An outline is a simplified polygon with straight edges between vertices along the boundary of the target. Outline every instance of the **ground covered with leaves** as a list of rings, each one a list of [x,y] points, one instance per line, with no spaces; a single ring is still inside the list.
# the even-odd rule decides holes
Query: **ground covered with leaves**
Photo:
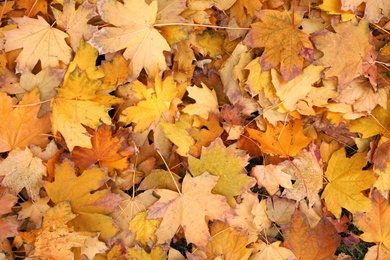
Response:
[[[92,0],[5,0],[0,5],[0,38],[0,259],[247,259],[390,259],[390,139],[390,2],[386,0]]]

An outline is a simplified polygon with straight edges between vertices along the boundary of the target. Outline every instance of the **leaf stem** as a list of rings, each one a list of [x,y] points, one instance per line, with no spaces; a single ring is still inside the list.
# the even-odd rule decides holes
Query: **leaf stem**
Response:
[[[34,103],[21,105],[15,105],[11,106],[14,108],[25,107],[30,107],[46,103],[52,100],[50,99],[48,99],[46,100]]]

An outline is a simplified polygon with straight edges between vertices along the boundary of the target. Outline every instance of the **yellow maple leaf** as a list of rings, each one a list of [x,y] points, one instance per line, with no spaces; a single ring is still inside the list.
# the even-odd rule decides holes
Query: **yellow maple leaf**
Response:
[[[108,189],[98,189],[108,181],[107,171],[103,171],[99,168],[92,168],[83,172],[81,176],[77,177],[70,162],[68,160],[59,165],[55,170],[55,181],[51,183],[47,182],[44,186],[51,200],[57,204],[64,201],[69,201],[72,207],[72,211],[79,215],[70,223],[79,230],[88,231],[99,231],[103,240],[106,240],[114,235],[119,231],[116,227],[111,218],[106,215],[114,211],[122,199],[119,195],[111,193]]]
[[[371,196],[371,200],[372,210],[368,211],[364,213],[358,213],[354,215],[354,222],[359,229],[365,233],[360,235],[361,239],[367,242],[374,242],[379,245],[383,244],[387,250],[390,250],[390,225],[387,224],[390,223],[390,208],[388,200],[384,197],[376,190],[374,190]]]
[[[178,91],[174,78],[170,76],[161,81],[160,76],[156,76],[154,86],[154,91],[152,88],[148,88],[140,82],[136,82],[133,86],[133,90],[136,92],[136,96],[141,99],[136,106],[132,106],[125,109],[119,119],[121,121],[127,124],[136,123],[134,130],[136,132],[141,132],[150,127],[152,123],[157,124],[162,117],[168,122],[172,121],[174,117],[174,113],[177,109],[175,104],[178,104],[178,99],[175,99]]]
[[[89,126],[93,129],[97,128],[102,122],[106,124],[111,124],[111,119],[108,113],[112,105],[118,103],[121,99],[111,96],[105,92],[100,93],[102,82],[99,80],[90,80],[85,73],[80,72],[76,69],[68,75],[61,88],[57,89],[58,93],[56,97],[51,101],[53,126],[53,133],[61,132],[70,151],[76,146],[92,148],[90,137],[86,133],[86,131],[83,125]]]
[[[253,129],[247,128],[250,137],[257,141],[261,144],[261,150],[266,153],[277,154],[283,156],[295,156],[301,149],[305,147],[311,142],[311,138],[305,136],[303,133],[302,121],[298,119],[291,121],[286,125],[281,122],[277,122],[277,126],[275,127],[271,124],[267,122],[267,129],[265,133]]]
[[[224,220],[233,215],[233,211],[226,202],[226,199],[220,195],[211,193],[212,188],[217,184],[218,176],[212,176],[207,172],[194,178],[187,174],[184,178],[182,185],[182,190],[180,193],[169,190],[161,189],[157,189],[156,192],[159,196],[159,200],[150,207],[147,219],[152,219],[163,218],[162,222],[155,233],[157,237],[157,243],[165,243],[171,240],[179,227],[181,225],[184,229],[184,233],[188,242],[193,243],[199,247],[205,247],[210,237],[209,229],[204,217],[208,216],[213,219]]]
[[[35,88],[24,96],[21,102],[19,103],[20,107],[16,106],[13,110],[12,98],[6,95],[6,93],[0,92],[0,119],[2,123],[0,125],[0,153],[12,150],[17,147],[22,148],[26,147],[30,145],[44,146],[48,143],[48,139],[46,135],[50,130],[51,126],[50,121],[50,113],[40,118],[36,117],[41,105],[40,106],[39,92],[37,88]]]
[[[26,16],[22,18],[12,18],[18,25],[19,29],[16,29],[8,31],[3,31],[6,37],[5,50],[8,52],[17,49],[23,48],[23,49],[16,60],[17,64],[16,68],[17,72],[31,71],[40,59],[42,69],[49,67],[58,67],[60,60],[66,64],[70,62],[72,55],[72,50],[66,43],[64,39],[68,37],[67,34],[53,27],[49,24],[39,15],[37,19],[33,19]]]
[[[325,201],[328,210],[334,214],[338,218],[340,218],[342,208],[348,209],[351,213],[355,213],[359,211],[368,211],[371,207],[369,199],[360,192],[369,188],[374,184],[375,180],[373,172],[369,170],[363,172],[362,168],[366,165],[365,154],[361,153],[357,153],[350,158],[345,157],[345,149],[343,148],[335,152],[329,161],[327,170],[326,170],[325,175],[329,181],[324,190],[322,197]]]
[[[148,219],[146,218],[149,212],[150,211],[144,211],[136,214],[129,224],[129,229],[131,232],[136,234],[136,240],[142,244],[145,245],[153,245],[157,240],[157,236],[156,238],[155,232],[159,226],[162,220],[163,219]]]
[[[153,77],[161,70],[165,70],[167,67],[163,51],[170,51],[170,46],[161,34],[154,28],[158,7],[158,1],[152,1],[149,5],[143,0],[124,0],[123,3],[113,0],[107,0],[101,2],[98,6],[99,13],[103,19],[116,27],[105,27],[94,34],[90,42],[95,47],[98,49],[100,54],[118,51],[125,48],[123,55],[126,59],[131,60],[129,65],[131,78],[137,78],[142,69],[145,68],[149,75]]]
[[[17,148],[10,152],[7,158],[0,163],[0,176],[5,176],[3,180],[2,179],[2,184],[9,188],[12,193],[16,195],[25,187],[28,195],[34,200],[38,197],[39,191],[42,186],[41,182],[42,176],[46,176],[46,168],[43,164],[41,159],[37,157],[34,157],[32,153],[28,147],[24,150]]]
[[[182,111],[191,115],[197,115],[205,119],[208,119],[209,113],[219,114],[217,97],[215,90],[210,90],[207,86],[202,83],[202,88],[188,86],[187,90],[189,94],[188,97],[195,99],[196,103],[187,105]]]
[[[178,147],[177,151],[176,151],[179,155],[187,157],[190,150],[190,147],[195,144],[195,140],[191,137],[186,129],[191,127],[191,125],[181,119],[173,124],[165,122],[160,122],[160,126],[161,126],[164,132],[166,137]]]
[[[323,3],[318,6],[319,9],[326,11],[330,14],[334,14],[341,15],[342,21],[348,21],[354,18],[356,15],[349,11],[342,10],[342,7],[341,0],[324,0]]]
[[[220,259],[248,259],[252,252],[252,250],[246,247],[247,243],[247,239],[243,233],[230,227],[223,222],[219,221],[215,221],[211,226],[210,230],[211,240],[206,247],[205,253],[207,257],[202,259],[215,259],[217,256],[222,258]],[[197,249],[193,254],[201,256],[204,253]]]
[[[309,35],[298,28],[302,19],[303,18],[296,13],[294,13],[294,24],[293,24],[291,14],[287,11],[282,12],[274,10],[260,10],[257,14],[261,21],[251,25],[252,29],[247,35],[243,43],[252,47],[266,47],[260,59],[260,64],[263,72],[275,67],[280,63],[280,71],[286,81],[290,80],[300,74],[303,68],[304,59],[310,59],[310,57],[304,57],[313,52],[313,47],[309,39]],[[306,55],[301,54],[306,53]]]
[[[247,155],[245,150],[236,149],[236,143],[226,148],[225,146],[220,138],[218,138],[208,146],[202,148],[201,157],[198,159],[192,156],[188,157],[188,162],[190,171],[193,176],[198,176],[206,172],[219,177],[217,185],[213,188],[213,192],[226,196],[230,205],[235,205],[234,196],[240,195],[244,191],[254,185],[254,179],[246,175],[245,167],[248,163],[249,156]]]
[[[320,66],[310,65],[304,69],[302,73],[293,79],[289,81],[285,81],[279,74],[276,70],[271,70],[272,76],[272,82],[276,90],[276,94],[280,99],[283,103],[283,105],[287,110],[291,111],[297,111],[301,114],[306,115],[315,115],[315,111],[312,107],[314,106],[313,102],[308,95],[314,88],[313,85],[316,82],[321,78],[321,73],[324,68]],[[326,100],[329,99],[326,97],[322,97]]]

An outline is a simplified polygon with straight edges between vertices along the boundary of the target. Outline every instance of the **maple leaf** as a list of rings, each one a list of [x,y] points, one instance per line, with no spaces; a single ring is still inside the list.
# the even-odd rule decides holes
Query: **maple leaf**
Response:
[[[116,234],[118,230],[115,226],[112,219],[105,215],[114,211],[122,199],[119,195],[111,193],[108,189],[98,189],[108,181],[107,172],[97,168],[89,169],[83,172],[81,176],[76,177],[72,164],[67,160],[56,168],[55,173],[55,181],[51,183],[46,182],[44,186],[51,200],[57,204],[61,202],[69,200],[72,207],[72,211],[79,215],[70,223],[85,231],[100,232],[102,239],[106,240]]]
[[[133,88],[137,93],[137,97],[144,100],[139,101],[137,105],[126,108],[122,113],[119,120],[127,124],[136,123],[134,130],[136,132],[141,132],[148,128],[153,123],[157,123],[162,117],[166,120],[171,121],[173,117],[174,113],[177,109],[175,104],[177,104],[176,96],[178,92],[174,78],[169,76],[162,81],[159,76],[156,76],[154,86],[154,90],[150,88],[146,88],[146,86],[139,82],[134,82]],[[174,108],[170,109],[172,105]]]
[[[371,196],[371,201],[372,209],[364,213],[358,213],[354,215],[354,224],[364,233],[360,235],[360,238],[368,242],[374,242],[380,245],[383,244],[390,251],[390,226],[386,224],[390,222],[390,208],[388,200],[384,197],[376,190],[374,190]]]
[[[282,79],[275,70],[271,70],[272,76],[272,82],[276,90],[276,94],[280,99],[283,103],[283,105],[287,110],[292,111],[297,110],[300,114],[307,115],[314,115],[315,113],[312,107],[314,106],[313,101],[309,96],[309,93],[314,90],[313,84],[318,81],[321,77],[321,73],[324,68],[320,66],[310,65],[304,69],[302,74],[287,82]],[[321,100],[329,100],[326,96]],[[334,96],[328,97],[330,98]]]
[[[24,9],[24,15],[31,17],[33,17],[39,13],[41,12],[41,14],[47,14],[48,10],[48,2],[44,0],[15,0],[15,9]]]
[[[211,193],[211,191],[217,183],[219,177],[210,175],[206,171],[204,174],[192,178],[188,173],[184,178],[182,185],[182,190],[180,193],[169,190],[161,189],[157,189],[156,192],[159,196],[159,200],[150,207],[147,219],[152,219],[163,218],[162,222],[155,233],[157,237],[157,243],[165,243],[172,239],[180,225],[183,227],[185,236],[187,241],[203,248],[211,238],[205,218],[207,216],[213,219],[224,220],[230,216],[234,215],[233,211],[226,202],[226,198],[220,195]]]
[[[70,204],[66,200],[53,207],[48,210],[45,215],[42,228],[38,230],[34,230],[24,235],[22,233],[22,237],[26,237],[29,233],[35,236],[34,246],[35,250],[31,256],[43,259],[74,259],[74,254],[71,250],[71,248],[78,247],[85,247],[85,241],[90,236],[78,232],[74,232],[72,228],[69,228],[66,224],[71,220],[75,218],[76,214],[72,213]]]
[[[365,4],[364,7],[365,9],[363,18],[373,23],[378,23],[382,17],[386,17],[390,16],[390,4],[388,1],[384,0],[341,0],[343,10],[348,10],[357,11],[359,4],[360,6],[363,2]]]
[[[37,119],[36,116],[40,108],[39,99],[39,90],[36,88],[24,96],[22,100],[19,104],[21,106],[13,109],[12,98],[8,96],[4,93],[0,92],[0,119],[2,123],[0,126],[0,153],[12,150],[18,147],[23,148],[32,144],[39,146],[44,146],[48,141],[47,137],[45,134],[49,132],[51,127],[49,114]],[[31,106],[25,107],[25,105],[33,105]]]
[[[64,78],[65,70],[61,69],[56,69],[49,67],[40,71],[39,73],[35,74],[31,72],[26,71],[21,75],[19,84],[21,88],[27,92],[31,91],[35,88],[39,89],[40,100],[45,101],[50,99],[54,97],[57,93],[54,89],[59,86]],[[50,112],[51,112],[50,103],[43,103],[40,108],[38,113],[38,117],[41,117]]]
[[[387,99],[387,95],[383,88],[374,91],[373,87],[370,83],[369,80],[362,76],[361,76],[344,85],[344,86],[339,92],[339,96],[333,99],[335,101],[341,103],[341,102],[346,103],[352,105],[354,112],[371,112],[379,103],[382,107],[386,107]]]
[[[131,60],[129,65],[131,78],[136,78],[144,67],[150,76],[155,76],[159,70],[165,70],[167,67],[163,51],[170,51],[170,46],[161,34],[154,27],[156,20],[158,5],[158,1],[152,1],[149,5],[143,0],[126,0],[121,3],[114,0],[104,0],[99,2],[98,6],[98,10],[103,20],[115,26],[116,27],[105,27],[95,33],[90,41],[91,44],[98,49],[100,54],[118,51],[125,48],[123,55],[126,59]]]
[[[220,138],[218,138],[207,147],[203,147],[200,159],[190,156],[188,158],[188,162],[190,171],[193,176],[198,176],[206,172],[219,177],[217,185],[213,188],[213,192],[226,196],[230,205],[235,205],[234,197],[241,194],[246,189],[254,185],[253,179],[245,174],[245,167],[248,163],[248,159],[249,157],[244,150],[236,149],[236,145],[234,144],[226,148]]]
[[[276,67],[280,62],[280,71],[286,81],[293,79],[295,77],[301,73],[305,59],[310,60],[313,47],[309,39],[308,34],[298,29],[302,18],[294,12],[294,25],[292,22],[292,18],[290,13],[286,11],[281,12],[274,10],[260,10],[257,14],[261,21],[253,24],[251,30],[244,39],[243,43],[252,47],[265,47],[265,50],[260,59],[261,70],[266,71]],[[309,57],[301,54],[308,53]]]
[[[295,156],[293,161],[287,164],[283,171],[291,175],[292,179],[296,181],[292,185],[292,187],[286,187],[286,197],[298,201],[302,200],[306,197],[309,202],[308,204],[311,208],[317,199],[318,201],[318,193],[323,187],[323,167],[322,162],[318,157],[319,149],[315,145],[311,145],[308,150],[304,149],[302,150]]]
[[[60,60],[66,64],[70,62],[72,55],[72,50],[66,43],[64,39],[68,37],[66,33],[54,28],[49,24],[39,15],[37,20],[25,16],[21,18],[12,18],[18,25],[19,29],[7,31],[3,31],[6,37],[5,50],[7,52],[18,49],[23,48],[23,49],[16,60],[17,64],[16,68],[17,72],[31,71],[40,59],[42,69],[49,67],[57,67]]]
[[[217,138],[223,133],[224,129],[220,126],[219,119],[216,115],[211,113],[209,115],[207,120],[198,116],[196,116],[193,118],[201,124],[197,127],[193,127],[188,130],[191,136],[195,139],[196,143],[190,147],[190,154],[193,156],[200,156],[202,148],[208,146]]]
[[[167,256],[166,251],[164,251],[161,247],[157,246],[158,247],[154,247],[149,251],[151,252],[147,252],[142,248],[137,247],[131,248],[128,249],[128,253],[127,255],[128,259],[146,259],[151,260],[156,259],[160,260],[167,259]]]
[[[369,36],[370,34],[367,21],[362,20],[356,25],[352,22],[337,23],[332,23],[335,33],[325,29],[325,30],[312,34],[311,38],[317,48],[325,54],[317,61],[318,64],[330,68],[325,71],[325,77],[331,77],[336,76],[339,81],[339,85],[342,86],[351,81],[359,75],[363,75],[362,64],[365,58],[373,48],[369,41]],[[359,41],[354,40],[359,38]]]
[[[341,1],[325,0],[323,1],[324,2],[317,7],[320,8],[320,9],[326,11],[330,14],[334,14],[341,15],[342,21],[348,21],[354,18],[356,15],[354,14],[350,11],[346,11],[341,9],[342,7]]]
[[[49,197],[44,197],[46,198],[37,198],[35,202],[28,201],[23,203],[21,203],[21,210],[18,214],[18,219],[24,219],[28,218],[34,223],[37,228],[40,228],[42,223],[42,219],[43,215],[51,208],[46,204],[48,203],[50,199]]]
[[[292,200],[290,200],[286,198],[281,198],[276,195],[267,199],[267,209],[266,213],[270,220],[277,223],[279,225],[285,224],[289,223],[292,215],[295,212],[296,206],[295,207],[296,202]]]
[[[16,196],[10,193],[9,192],[8,188],[2,187],[0,187],[0,216],[10,212],[12,211],[12,206],[14,206],[17,201],[18,200]]]
[[[97,15],[95,11],[95,5],[85,1],[76,9],[75,5],[77,1],[73,0],[65,0],[63,4],[63,8],[62,12],[56,9],[52,9],[55,17],[57,25],[70,36],[70,45],[75,52],[77,50],[82,39],[89,40],[97,29],[97,28],[87,23],[93,17]]]
[[[298,211],[293,214],[290,224],[282,225],[282,230],[284,238],[284,246],[292,251],[298,259],[328,259],[333,258],[335,252],[340,242],[340,238],[337,232],[331,223],[324,217],[322,217],[319,223],[314,228],[310,228],[309,222],[304,214]]]
[[[185,121],[180,119],[179,121],[175,122],[175,124],[171,124],[166,122],[161,122],[159,123],[162,128],[164,132],[166,137],[178,147],[177,152],[179,155],[184,156],[188,156],[188,152],[190,151],[190,147],[195,144],[195,140],[191,137],[186,129],[192,127],[189,123]]]
[[[285,188],[293,188],[291,181],[291,176],[283,171],[285,167],[284,165],[274,165],[271,164],[267,165],[258,165],[252,168],[251,172],[251,176],[255,178],[260,187],[265,187],[268,193],[272,195],[279,191],[279,185]]]
[[[111,109],[111,105],[118,103],[121,99],[115,98],[104,92],[100,93],[102,82],[99,80],[92,80],[87,77],[86,73],[82,73],[76,68],[65,80],[61,88],[57,88],[58,94],[51,102],[52,112],[53,130],[54,134],[61,132],[70,151],[72,151],[75,146],[79,146],[88,148],[92,148],[91,140],[82,124],[90,127],[94,129],[102,123],[111,124],[111,119],[107,112]]]
[[[179,182],[180,176],[177,175],[177,174],[159,169],[155,169],[143,179],[138,188],[138,190],[158,189],[165,189],[176,190],[176,185],[180,186]]]
[[[334,214],[339,219],[341,215],[341,208],[348,209],[351,213],[355,213],[359,211],[367,211],[371,209],[370,200],[360,192],[369,188],[374,184],[375,180],[373,172],[369,170],[363,172],[362,168],[366,165],[365,154],[361,153],[357,153],[350,158],[346,158],[344,147],[334,153],[328,163],[328,167],[325,173],[325,175],[329,181],[322,194],[322,197],[325,201],[328,210]]]
[[[215,259],[216,257],[220,257],[223,259],[248,259],[252,252],[251,249],[246,248],[247,243],[247,239],[244,234],[236,230],[231,228],[223,222],[219,221],[212,222],[210,229],[211,241],[206,245],[205,253],[207,257],[206,259]],[[195,251],[194,255],[200,255],[204,252]]]
[[[237,215],[229,218],[227,222],[229,226],[237,228],[239,230],[243,231],[248,238],[247,244],[249,244],[257,241],[259,236],[262,234],[264,229],[271,227],[272,223],[266,214],[266,201],[262,200],[260,203],[257,194],[247,191],[240,195],[241,202],[237,204],[234,209]]]
[[[15,217],[9,216],[7,217],[1,217],[0,220],[0,242],[2,242],[8,237],[15,237],[18,233],[18,225]]]
[[[210,90],[207,86],[202,83],[202,88],[195,87],[187,87],[187,91],[189,92],[189,97],[196,100],[196,104],[188,104],[182,111],[191,115],[197,115],[207,120],[210,113],[219,114],[217,97],[214,90]]]
[[[136,234],[136,240],[142,244],[146,245],[150,243],[153,244],[157,241],[157,238],[155,234],[154,234],[157,229],[161,223],[162,219],[147,219],[147,214],[148,216],[149,211],[143,211],[138,213],[137,213],[131,221],[129,225],[129,229],[131,232]]]
[[[267,129],[265,133],[249,128],[245,130],[249,131],[248,132],[250,137],[257,141],[261,144],[261,150],[266,153],[282,155],[283,156],[295,156],[301,149],[305,147],[311,142],[311,138],[307,137],[303,133],[302,120],[296,119],[289,122],[286,126],[281,122],[277,122],[277,127],[275,127],[271,124],[267,122]]]
[[[280,246],[281,242],[282,241],[278,241],[271,243],[273,244],[267,244],[261,240],[251,246],[254,248],[254,249],[250,259],[262,260],[266,260],[270,259],[277,260],[294,259],[295,255],[289,249]]]
[[[80,170],[81,172],[85,170],[96,163],[99,163],[99,167],[108,167],[108,171],[111,172],[115,169],[120,170],[126,170],[129,166],[128,157],[132,156],[135,152],[136,148],[127,142],[130,132],[121,128],[117,133],[113,135],[111,126],[103,124],[98,127],[91,139],[92,149],[85,148],[76,146],[73,150],[70,158]]]
[[[361,118],[354,120],[349,123],[349,128],[351,132],[356,132],[361,133],[363,138],[371,137],[379,134],[385,137],[390,138],[390,131],[387,129],[390,129],[390,113],[388,109],[390,109],[389,102],[387,100],[386,109],[380,106],[376,106],[368,117]]]
[[[17,148],[10,152],[7,158],[0,163],[0,176],[5,176],[2,182],[2,184],[9,188],[11,193],[17,195],[25,187],[29,197],[35,200],[39,193],[39,191],[42,186],[41,182],[42,176],[46,176],[46,167],[42,164],[42,160],[38,158],[33,156],[32,152],[27,148],[24,150]]]

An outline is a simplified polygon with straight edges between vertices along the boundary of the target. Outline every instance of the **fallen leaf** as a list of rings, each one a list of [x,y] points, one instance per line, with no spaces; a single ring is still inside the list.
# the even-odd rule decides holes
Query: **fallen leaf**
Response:
[[[343,207],[352,213],[360,211],[369,211],[371,207],[369,199],[360,192],[369,188],[374,184],[375,180],[373,172],[369,170],[363,171],[362,169],[367,163],[364,157],[367,156],[363,153],[358,153],[349,158],[345,157],[345,149],[341,148],[333,154],[328,163],[328,167],[325,173],[325,175],[329,182],[326,186],[321,196],[325,201],[327,209],[334,214],[336,218],[340,218],[342,209]]]
[[[207,120],[210,113],[214,113],[215,115],[219,114],[217,97],[215,91],[209,89],[206,85],[202,84],[202,89],[195,86],[191,87],[191,86],[187,87],[188,96],[196,101],[196,103],[187,105],[182,111],[191,115],[197,115]]]
[[[240,232],[234,229],[233,229],[223,222],[219,221],[212,222],[210,229],[211,241],[207,245],[205,251],[207,259],[214,259],[218,257],[225,259],[248,259],[252,252],[252,249],[246,248],[247,242],[247,238]],[[194,254],[196,255],[196,251]]]
[[[259,147],[263,152],[271,154],[275,154],[283,156],[295,156],[299,151],[305,147],[311,142],[311,138],[304,135],[303,130],[302,124],[302,120],[296,119],[289,122],[286,126],[282,122],[278,122],[276,128],[271,124],[267,122],[267,129],[265,133],[249,128],[245,129],[249,132],[249,137],[259,142],[261,146]]]
[[[390,226],[386,224],[390,222],[390,210],[389,201],[384,197],[376,190],[373,190],[371,197],[371,210],[364,212],[366,213],[360,212],[354,215],[354,224],[364,233],[359,236],[361,239],[367,242],[375,242],[379,246],[383,245],[387,250],[390,250]]]
[[[322,217],[319,223],[314,228],[310,228],[309,224],[305,216],[297,210],[293,215],[290,223],[281,226],[284,238],[284,246],[292,251],[298,259],[332,259],[341,240],[332,224],[324,217]]]
[[[258,165],[252,168],[251,172],[251,176],[255,178],[260,188],[261,187],[265,187],[269,195],[274,195],[279,189],[279,185],[285,188],[293,188],[291,180],[292,176],[283,171],[285,165],[274,165],[271,164],[267,165]]]
[[[384,0],[375,0],[377,1],[371,0],[341,0],[343,10],[348,10],[357,11],[359,6],[360,5],[364,3],[364,14],[363,18],[373,23],[378,23],[382,17],[388,17],[390,14],[390,5],[388,1]]]
[[[152,219],[163,218],[162,222],[155,233],[157,237],[157,243],[165,243],[171,240],[180,225],[183,227],[187,242],[192,243],[199,247],[205,247],[211,238],[205,218],[207,216],[213,219],[223,220],[234,215],[233,211],[226,202],[226,198],[220,195],[211,193],[211,191],[218,181],[218,177],[205,172],[204,174],[193,178],[188,174],[185,177],[182,184],[182,190],[180,193],[169,190],[159,189],[155,192],[160,196],[159,200],[150,207],[147,219]]]
[[[68,37],[67,34],[53,27],[49,24],[39,15],[37,20],[25,16],[21,18],[12,18],[18,25],[18,29],[7,31],[3,31],[6,37],[5,50],[7,52],[17,49],[23,48],[23,49],[16,60],[17,64],[16,68],[18,73],[32,70],[39,60],[41,63],[42,69],[49,67],[58,67],[60,61],[68,65],[72,57],[72,50],[66,43],[64,39]]]
[[[15,107],[13,110],[12,99],[4,93],[0,93],[0,118],[3,123],[0,126],[0,151],[1,153],[9,151],[18,147],[20,148],[24,148],[30,145],[44,146],[48,143],[48,139],[45,134],[49,132],[51,127],[50,120],[50,115],[48,114],[40,118],[36,116],[40,108],[39,92],[37,88],[35,88],[24,96],[21,102],[19,103],[20,107]],[[26,107],[25,105],[32,105]]]
[[[117,133],[113,134],[112,126],[103,124],[98,127],[91,139],[92,149],[76,146],[73,150],[70,158],[80,170],[82,172],[96,163],[98,163],[100,167],[108,167],[108,172],[113,172],[114,169],[121,170],[126,170],[129,166],[128,158],[136,153],[136,148],[128,143],[130,132],[123,129],[118,130]]]
[[[248,259],[253,260],[266,260],[270,259],[277,260],[294,259],[295,256],[292,251],[284,247],[280,246],[281,242],[282,241],[277,241],[271,244],[267,244],[260,240],[252,246],[254,250],[250,258]]]
[[[43,217],[45,214],[50,208],[51,207],[47,204],[50,200],[49,196],[44,198],[37,198],[35,202],[29,201],[22,203],[21,204],[21,208],[22,208],[18,215],[18,219],[23,219],[30,218],[28,219],[32,221],[37,228],[40,228],[42,224]]]
[[[0,187],[0,216],[11,212],[12,210],[12,208],[16,203],[18,199],[16,196],[10,193],[9,192],[8,188],[2,187]]]
[[[57,89],[58,93],[56,97],[51,101],[53,128],[53,134],[60,132],[63,136],[70,151],[76,146],[88,148],[92,148],[91,140],[86,130],[83,125],[89,126],[93,129],[97,128],[101,123],[110,124],[111,120],[107,112],[110,110],[112,105],[118,103],[121,99],[99,92],[103,83],[99,80],[92,80],[87,77],[86,73],[81,72],[76,68],[63,83],[62,87]]]
[[[2,182],[2,184],[9,188],[12,194],[16,195],[24,188],[26,188],[27,194],[34,200],[36,199],[42,186],[42,176],[46,176],[46,168],[43,164],[41,159],[34,157],[31,151],[27,148],[23,150],[16,148],[9,153],[8,157],[4,160],[0,162],[0,176],[5,176]]]
[[[155,232],[159,226],[162,220],[163,219],[147,219],[147,214],[148,216],[149,211],[143,211],[136,214],[129,224],[129,231],[136,234],[136,240],[142,244],[145,245],[153,245],[157,240],[157,236],[156,238]]]
[[[119,231],[116,227],[112,219],[106,215],[115,211],[122,198],[121,196],[111,193],[109,189],[100,189],[108,180],[107,172],[103,171],[99,168],[94,168],[84,171],[81,176],[77,177],[69,160],[67,160],[56,168],[55,173],[55,179],[53,183],[46,182],[44,186],[51,200],[57,204],[65,201],[69,201],[73,211],[79,215],[71,222],[78,225],[85,231],[100,231],[102,239],[107,240]]]
[[[310,60],[314,50],[312,44],[309,39],[309,35],[298,29],[299,26],[302,19],[297,13],[294,13],[294,20],[288,11],[281,12],[274,10],[262,10],[257,13],[258,18],[260,18],[261,22],[253,23],[251,31],[248,33],[243,42],[245,44],[252,47],[264,47],[265,50],[260,59],[260,63],[262,71],[270,70],[280,64],[280,71],[283,77],[287,81],[293,79],[302,72],[304,60]],[[308,57],[301,54],[308,53]]]
[[[198,176],[206,172],[219,177],[217,185],[213,188],[213,192],[226,196],[228,200],[229,204],[233,206],[235,202],[233,197],[239,195],[244,191],[253,185],[254,180],[246,175],[245,167],[248,163],[249,156],[242,150],[236,149],[235,145],[225,147],[221,139],[219,137],[207,147],[203,147],[200,159],[191,156],[188,157],[189,169],[193,176]]]
[[[93,17],[97,15],[95,11],[95,4],[92,4],[87,1],[83,1],[81,5],[76,8],[76,0],[65,0],[63,4],[63,8],[62,12],[54,8],[52,9],[55,17],[57,25],[70,36],[70,44],[73,50],[75,51],[79,48],[80,42],[82,39],[86,41],[89,40],[97,29],[95,26],[88,24],[88,21]]]
[[[137,78],[143,67],[152,78],[159,72],[166,69],[167,67],[163,51],[170,51],[170,46],[164,38],[154,26],[158,8],[158,1],[152,1],[149,5],[143,0],[126,0],[122,3],[114,0],[105,0],[98,3],[98,10],[103,20],[115,26],[116,27],[106,27],[94,33],[93,38],[89,41],[94,47],[98,49],[100,54],[115,52],[122,49],[126,49],[123,55],[127,60],[131,60],[129,65],[131,78]]]
[[[127,124],[132,123],[136,123],[134,130],[136,132],[142,132],[153,124],[157,124],[162,117],[166,120],[171,121],[176,110],[175,104],[177,103],[176,98],[178,91],[176,84],[172,76],[162,80],[156,75],[154,86],[154,90],[151,88],[147,88],[146,86],[139,82],[134,83],[133,90],[137,93],[136,95],[141,99],[136,106],[132,106],[125,109],[119,119],[121,121]]]
[[[362,63],[365,56],[371,51],[373,47],[369,42],[369,34],[368,22],[365,20],[361,20],[356,26],[352,21],[341,23],[333,23],[332,26],[336,32],[332,32],[326,29],[322,31],[312,34],[311,38],[318,49],[324,53],[324,56],[318,60],[318,64],[330,68],[325,71],[325,76],[328,77],[336,76],[338,79],[340,87],[351,81],[359,75],[363,75],[362,67]],[[359,41],[355,41],[352,39],[359,39]]]

